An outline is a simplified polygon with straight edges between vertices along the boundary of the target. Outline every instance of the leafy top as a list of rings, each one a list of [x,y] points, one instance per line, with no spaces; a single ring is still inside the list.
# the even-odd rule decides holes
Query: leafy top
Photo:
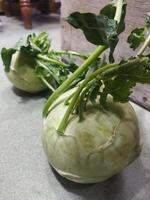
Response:
[[[138,48],[142,43],[146,41],[147,38],[150,34],[150,13],[147,13],[146,16],[145,22],[146,20],[146,22],[144,27],[136,28],[135,29],[131,31],[130,35],[128,37],[127,41],[132,49],[134,50]],[[149,46],[150,48],[150,41],[149,44],[148,43],[147,47]]]
[[[9,72],[10,68],[11,61],[13,54],[17,51],[24,51],[28,54],[32,55],[34,59],[34,57],[38,54],[41,53],[48,53],[49,48],[50,46],[50,42],[48,38],[48,34],[44,32],[43,32],[37,35],[34,34],[30,35],[25,39],[20,39],[17,43],[14,48],[2,48],[1,52],[1,56],[4,64],[5,70],[7,72]]]

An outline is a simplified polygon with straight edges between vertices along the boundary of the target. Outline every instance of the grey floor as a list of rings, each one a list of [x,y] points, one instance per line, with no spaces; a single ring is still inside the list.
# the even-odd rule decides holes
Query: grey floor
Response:
[[[139,121],[141,132],[141,138],[143,145],[143,149],[140,157],[119,175],[113,177],[104,183],[88,185],[81,185],[70,182],[62,178],[50,168],[43,151],[41,142],[42,126],[42,118],[41,113],[45,99],[43,94],[36,96],[26,95],[15,90],[6,78],[3,69],[2,63],[0,60],[0,200],[150,200],[150,135],[149,131],[150,121],[150,113],[136,105],[132,104],[136,110]],[[8,18],[0,16],[3,24],[0,31],[0,48],[4,46],[9,47],[13,46],[18,39],[32,32],[47,31],[50,33],[52,40],[52,47],[59,50],[61,41],[60,36],[60,29],[59,18],[56,16],[35,16],[33,23],[33,30],[25,30],[21,20],[14,18]]]

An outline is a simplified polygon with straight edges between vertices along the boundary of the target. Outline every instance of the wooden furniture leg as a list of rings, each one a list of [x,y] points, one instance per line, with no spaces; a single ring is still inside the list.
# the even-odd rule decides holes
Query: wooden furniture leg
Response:
[[[23,20],[24,21],[24,25],[26,29],[31,29],[32,27],[32,8],[31,1],[29,0],[20,0],[20,9]]]

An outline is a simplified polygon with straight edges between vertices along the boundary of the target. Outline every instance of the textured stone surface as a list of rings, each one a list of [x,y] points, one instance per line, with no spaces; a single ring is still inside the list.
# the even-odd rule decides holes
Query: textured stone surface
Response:
[[[1,62],[0,63],[0,200],[150,200],[150,194],[150,135],[149,131],[150,127],[150,113],[140,107],[133,104],[139,118],[143,148],[141,155],[137,160],[120,174],[103,183],[88,185],[81,185],[70,182],[61,177],[50,168],[43,151],[41,142],[42,126],[42,119],[41,115],[43,104],[45,100],[42,94],[38,96],[31,96],[20,93],[12,88],[11,84],[9,83],[4,74]],[[60,44],[59,25],[56,19],[52,20],[48,18],[35,21],[34,22],[35,28],[31,31],[27,31],[22,28],[21,23],[13,18],[9,18],[6,22],[6,18],[1,17],[4,25],[3,29],[0,33],[0,47],[13,45],[17,41],[20,36],[23,36],[33,31],[37,32],[45,29],[51,33],[53,40],[53,47],[58,49]],[[43,24],[39,22],[43,20]]]

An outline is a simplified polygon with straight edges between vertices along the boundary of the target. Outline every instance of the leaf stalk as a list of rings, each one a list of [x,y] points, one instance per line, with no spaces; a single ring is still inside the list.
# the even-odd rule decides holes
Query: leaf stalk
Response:
[[[70,83],[71,85],[73,81],[80,75],[87,70],[90,64],[108,47],[104,46],[98,46],[96,49],[80,67],[72,74],[71,74],[69,78],[61,84],[49,98],[46,103],[44,107],[43,113],[43,117],[46,117],[48,113],[48,111],[50,107],[57,98],[70,87]]]
[[[150,32],[144,43],[138,52],[137,55],[142,55],[144,51],[145,51],[147,47],[150,43]]]
[[[41,79],[46,86],[53,92],[56,90],[48,83],[48,81],[42,76],[40,76]]]
[[[122,9],[124,0],[118,0],[117,3],[116,7],[116,11],[115,15],[114,20],[116,20],[118,24],[119,24],[121,17],[122,13]]]
[[[44,61],[51,62],[51,63],[59,65],[63,67],[67,67],[68,66],[64,63],[58,60],[50,58],[46,56],[39,54],[38,53],[37,58],[38,58]]]
[[[54,53],[57,55],[70,55],[78,57],[82,59],[87,59],[88,57],[88,55],[80,53],[78,53],[74,51],[71,51],[66,50],[62,51],[55,51]]]

